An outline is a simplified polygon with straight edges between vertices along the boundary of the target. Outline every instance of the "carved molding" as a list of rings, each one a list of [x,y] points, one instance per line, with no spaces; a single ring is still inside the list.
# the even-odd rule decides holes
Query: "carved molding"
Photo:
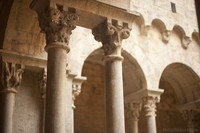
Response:
[[[129,103],[125,105],[125,107],[127,111],[129,114],[129,118],[135,121],[138,121],[139,116],[139,112],[140,112],[142,107],[142,103],[137,103],[131,102],[133,103]]]
[[[118,21],[110,20],[106,20],[108,21],[101,24],[92,30],[92,34],[93,34],[96,41],[102,42],[105,55],[108,55],[117,54],[116,49],[120,47],[121,48],[122,41],[123,39],[127,39],[130,35],[130,29],[128,28],[128,24],[124,23],[120,24],[119,23]]]
[[[150,96],[143,98],[144,109],[145,109],[146,114],[145,114],[147,117],[156,116],[156,110],[157,112],[156,107],[156,103],[160,102],[159,101],[159,98],[157,97],[148,97]]]
[[[75,109],[75,107],[74,102],[76,98],[81,92],[81,87],[83,82],[86,81],[87,78],[85,77],[75,77],[72,84],[72,108]]]
[[[192,41],[190,37],[183,37],[181,41],[182,45],[183,48],[187,49],[189,45]]]
[[[46,33],[46,40],[47,44],[56,43],[54,42],[63,44],[68,45],[70,36],[72,32],[71,31],[75,29],[76,26],[75,25],[76,23],[79,19],[78,15],[75,12],[65,11],[61,9],[49,8],[48,10],[44,10],[41,14],[38,14],[39,18],[39,22],[42,32]]]
[[[165,30],[162,34],[162,40],[164,43],[168,43],[170,39],[171,31],[167,30]]]
[[[43,70],[41,73],[41,75],[39,81],[39,86],[41,97],[41,98],[45,98],[46,96],[46,90],[47,76],[47,71],[48,70],[44,69]]]
[[[23,68],[23,66],[19,64],[10,63],[6,62],[2,62],[2,64],[1,69],[2,67],[1,74],[1,91],[4,92],[11,92],[16,93],[19,86],[20,86],[22,78],[22,75],[24,71]]]

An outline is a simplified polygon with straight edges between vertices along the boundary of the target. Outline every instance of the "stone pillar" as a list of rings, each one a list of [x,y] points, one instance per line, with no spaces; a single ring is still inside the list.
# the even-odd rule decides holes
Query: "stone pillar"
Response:
[[[72,122],[73,124],[72,128],[73,126],[72,133],[74,133],[74,110],[76,107],[74,103],[76,98],[81,92],[81,87],[83,82],[86,81],[87,78],[85,77],[75,77],[73,81],[72,88],[72,107],[73,119],[72,117],[73,122]]]
[[[145,111],[145,115],[147,120],[147,133],[157,133],[156,122],[156,103],[160,102],[159,101],[159,98],[157,97],[148,96],[144,98],[143,97],[143,102]]]
[[[20,86],[22,77],[23,69],[21,65],[19,65],[12,63],[4,62],[2,63],[1,78],[1,93],[5,93],[4,94],[3,98],[4,97],[3,101],[4,101],[3,114],[3,122],[2,129],[0,129],[0,132],[3,133],[12,133],[13,131],[13,117],[15,101],[15,96],[19,87]]]
[[[138,123],[139,113],[141,110],[142,104],[140,103],[136,103],[132,102],[127,104],[126,105],[127,112],[129,113],[128,117],[129,115],[129,133],[139,133],[138,128]]]
[[[67,53],[69,52],[69,48],[68,45],[71,33],[71,31],[75,29],[75,24],[78,20],[78,16],[76,15],[75,10],[69,9],[71,10],[66,11],[65,12],[61,6],[58,7],[54,8],[49,8],[43,12],[39,14],[38,14],[40,26],[42,31],[47,34],[46,35],[46,42],[47,44],[45,48],[48,54],[47,69],[47,82],[46,105],[46,109],[45,132],[48,133],[64,133],[65,131],[65,99],[66,97],[68,101],[72,99],[71,95],[64,93],[66,88],[66,77]]]
[[[94,28],[92,32],[96,40],[102,42],[105,55],[104,62],[105,60],[105,74],[106,96],[106,132],[109,133],[125,133],[125,129],[124,110],[124,104],[123,89],[122,68],[122,64],[123,58],[121,55],[121,50],[122,40],[128,38],[130,33],[130,31],[128,28],[128,24],[122,23],[124,24],[119,24],[119,22],[111,20],[107,20],[107,22],[100,24],[98,27]]]
[[[43,69],[42,73],[41,71],[41,76],[39,80],[39,86],[41,97],[43,101],[42,107],[43,105],[43,109],[42,112],[43,110],[42,115],[42,127],[41,125],[42,129],[42,133],[46,132],[45,131],[45,120],[46,106],[46,87],[47,77],[47,73],[46,69]]]

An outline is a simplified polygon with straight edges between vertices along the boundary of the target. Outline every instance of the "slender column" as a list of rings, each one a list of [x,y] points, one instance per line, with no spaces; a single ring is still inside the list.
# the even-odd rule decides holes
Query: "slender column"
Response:
[[[39,80],[39,87],[41,95],[41,97],[43,101],[43,106],[42,104],[43,107],[43,109],[42,112],[43,110],[42,115],[42,133],[46,132],[45,131],[45,120],[46,106],[46,87],[47,77],[47,73],[46,69],[43,69],[42,74],[41,72],[41,76]]]
[[[147,132],[150,133],[157,133],[156,124],[156,104],[159,100],[158,97],[155,97],[150,96],[143,98],[145,113],[147,121]]]
[[[41,30],[46,33],[46,42],[47,44],[45,48],[48,54],[47,71],[47,84],[46,105],[46,109],[45,132],[48,133],[64,133],[65,131],[65,98],[66,96],[68,101],[72,99],[71,95],[69,96],[65,93],[66,85],[66,68],[67,60],[66,58],[69,51],[69,47],[68,46],[69,40],[71,33],[72,30],[75,29],[75,24],[78,20],[78,16],[76,15],[75,10],[72,10],[64,11],[62,7],[60,6],[56,8],[50,8],[39,14],[38,13]]]
[[[130,33],[130,30],[128,29],[128,25],[124,24],[124,23],[120,25],[117,21],[111,21],[107,20],[107,22],[103,23],[97,27],[93,29],[93,33],[97,41],[101,41],[102,42],[105,55],[105,74],[106,96],[106,132],[109,133],[125,133],[124,106],[123,88],[122,71],[122,64],[123,58],[121,55],[121,49],[122,40],[128,38]]]
[[[5,62],[4,61],[2,65],[1,76],[1,92],[4,93],[4,107],[2,108],[3,110],[3,123],[1,131],[1,133],[12,133],[13,131],[13,117],[15,101],[15,96],[19,87],[21,83],[22,76],[23,70],[21,65],[17,65],[12,63]]]
[[[130,133],[139,133],[138,130],[138,123],[139,113],[141,110],[142,104],[140,103],[129,103],[126,105],[126,109],[128,110],[129,116],[128,114],[129,118],[129,129]]]

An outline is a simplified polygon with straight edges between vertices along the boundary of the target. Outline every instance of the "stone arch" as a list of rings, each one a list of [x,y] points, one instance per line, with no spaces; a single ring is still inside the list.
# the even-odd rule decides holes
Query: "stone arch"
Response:
[[[167,82],[174,88],[174,92],[176,96],[176,100],[178,104],[182,104],[194,101],[200,98],[200,90],[199,88],[200,84],[200,80],[198,75],[188,66],[184,64],[180,63],[172,63],[165,68],[162,74],[160,82],[163,80]],[[161,88],[162,88],[161,84],[160,87]]]
[[[165,23],[161,20],[159,19],[154,19],[152,22],[152,26],[160,27],[159,28],[161,32],[164,32],[166,29],[167,31]]]
[[[145,89],[147,88],[147,84],[146,79],[144,73],[142,69],[135,58],[130,54],[124,50],[123,49],[122,56],[124,57],[123,66],[123,73],[124,91],[124,95],[128,95],[129,94],[137,91],[141,89]],[[85,62],[86,61],[88,61],[97,63],[104,66],[103,59],[104,54],[103,49],[100,48],[95,50],[86,58]]]
[[[105,102],[104,73],[104,65],[103,60],[104,54],[103,49],[99,48],[95,50],[85,59],[85,60],[82,71],[82,75],[87,77],[87,81],[84,82],[82,86],[82,91],[78,97],[76,99],[75,104],[77,108],[75,110],[75,132],[81,130],[81,132],[85,132],[89,133],[91,132],[100,133],[105,132]],[[137,62],[129,53],[124,50],[122,53],[123,58],[124,56],[123,67],[124,97],[129,94],[133,93],[141,89],[143,89],[147,88],[147,85],[145,77],[143,72],[140,66]],[[91,114],[88,110],[92,110]],[[87,110],[88,114],[84,114]]]
[[[192,35],[192,40],[195,40],[199,45],[200,47],[200,40],[199,33],[197,32],[193,32]]]
[[[164,70],[160,79],[159,86],[159,88],[164,89],[164,93],[161,95],[161,99],[157,106],[157,122],[158,132],[161,132],[163,127],[167,129],[176,129],[174,128],[183,129],[187,129],[187,124],[179,107],[183,105],[188,103],[193,102],[200,98],[200,90],[199,86],[200,81],[199,77],[192,69],[192,68],[182,63],[175,62],[177,63],[172,63],[167,66]]]
[[[0,16],[1,20],[0,29],[0,47],[2,50],[3,46],[3,43],[6,30],[8,20],[10,13],[11,8],[14,0],[1,0],[0,3]]]
[[[45,41],[45,34],[41,33],[41,30],[39,26],[39,22],[38,21],[36,12],[35,12],[29,8],[29,6],[32,0],[22,0],[20,1],[14,0],[11,7],[5,31],[3,46],[2,47],[3,49],[17,52],[29,55],[34,56],[45,58],[46,58],[46,52],[44,51]]]

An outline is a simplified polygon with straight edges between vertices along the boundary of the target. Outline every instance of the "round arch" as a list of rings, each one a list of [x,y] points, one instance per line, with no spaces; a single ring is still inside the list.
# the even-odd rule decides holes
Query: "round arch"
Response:
[[[185,104],[195,101],[200,98],[200,90],[199,86],[200,81],[198,75],[188,66],[182,63],[180,63],[176,62],[176,63],[169,64],[164,70],[161,76],[159,84],[159,88],[164,89],[164,93],[161,95],[161,99],[157,106],[157,122],[158,132],[162,132],[163,128],[170,129],[188,129],[186,121],[184,121],[184,118],[179,107]]]
[[[75,132],[79,132],[81,130],[82,133],[100,133],[105,132],[105,97],[104,76],[104,64],[103,60],[104,54],[103,49],[100,48],[95,50],[86,58],[82,70],[82,75],[87,77],[87,81],[84,82],[82,86],[82,91],[78,97],[76,99],[75,104],[77,108],[76,107],[75,114]],[[129,94],[139,90],[140,89],[148,88],[147,87],[147,85],[145,77],[143,72],[140,66],[137,62],[128,52],[124,51],[123,50],[122,55],[124,57],[123,66],[123,77],[124,93],[124,97]]]
[[[182,104],[194,101],[200,98],[200,90],[199,86],[200,84],[200,80],[197,74],[188,66],[184,64],[180,63],[172,63],[165,68],[162,74],[159,87],[165,89],[165,88],[166,87],[161,84],[166,81],[167,82],[173,87],[173,90],[176,96],[176,99],[178,104]]]

